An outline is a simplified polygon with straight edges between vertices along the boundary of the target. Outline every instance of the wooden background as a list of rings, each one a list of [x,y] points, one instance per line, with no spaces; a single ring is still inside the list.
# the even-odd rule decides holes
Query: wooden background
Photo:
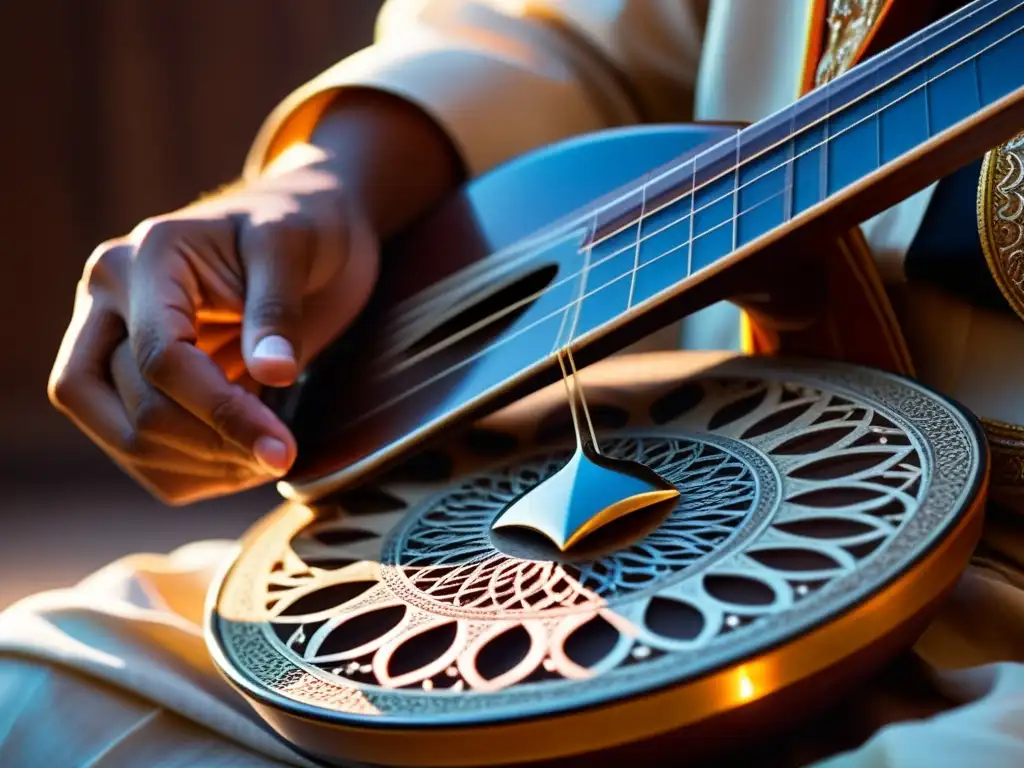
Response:
[[[123,552],[141,548],[158,551],[206,535],[232,535],[272,504],[272,492],[181,510],[167,510],[140,493],[96,449],[48,405],[45,392],[47,376],[71,310],[74,289],[84,261],[98,242],[126,232],[140,219],[187,203],[197,195],[237,176],[247,148],[265,114],[291,89],[370,40],[379,0],[247,0],[243,3],[202,0],[32,0],[0,3],[0,258],[4,272],[0,285],[0,502],[0,604],[43,585],[61,584]]]

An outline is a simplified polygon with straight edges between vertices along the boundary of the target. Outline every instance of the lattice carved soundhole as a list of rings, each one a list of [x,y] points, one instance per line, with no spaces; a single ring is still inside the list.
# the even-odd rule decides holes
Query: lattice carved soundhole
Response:
[[[476,477],[434,502],[429,510],[419,516],[391,550],[406,585],[429,601],[453,608],[465,615],[536,615],[601,604],[652,585],[656,580],[691,566],[725,542],[753,510],[758,484],[753,470],[737,455],[706,441],[663,437],[631,437],[608,440],[601,448],[606,455],[637,460],[651,467],[681,490],[681,499],[653,531],[629,542],[630,525],[624,525],[626,544],[598,557],[586,557],[589,548],[599,546],[587,541],[567,556],[526,533],[525,540],[490,530],[495,518],[514,500],[556,472],[569,457],[568,453],[541,458],[496,474]]]
[[[925,458],[918,438],[873,406],[815,388],[764,380],[712,379],[689,383],[649,404],[650,421],[604,432],[601,449],[612,455],[642,460],[680,488],[680,501],[649,529],[601,552],[560,554],[528,540],[500,539],[489,527],[510,501],[555,472],[569,455],[559,449],[512,461],[508,467],[434,482],[435,491],[410,506],[398,494],[369,490],[343,501],[344,514],[325,515],[295,537],[269,573],[264,602],[272,616],[272,639],[298,664],[340,682],[372,689],[413,690],[432,696],[455,691],[497,692],[521,687],[549,691],[604,677],[611,679],[667,664],[692,665],[736,639],[768,630],[823,590],[838,589],[897,535],[924,493]]]

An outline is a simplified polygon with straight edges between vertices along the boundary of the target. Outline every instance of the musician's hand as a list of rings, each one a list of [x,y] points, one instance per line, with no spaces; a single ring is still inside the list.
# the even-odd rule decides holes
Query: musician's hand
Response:
[[[351,322],[367,301],[379,267],[377,241],[362,206],[349,194],[324,154],[304,144],[285,156],[262,178],[165,216],[143,222],[126,238],[101,245],[90,257],[77,292],[73,316],[51,375],[50,399],[132,476],[165,502],[180,504],[252,487],[284,473],[295,460],[297,444],[287,428],[257,397],[260,387],[291,385],[306,362]]]

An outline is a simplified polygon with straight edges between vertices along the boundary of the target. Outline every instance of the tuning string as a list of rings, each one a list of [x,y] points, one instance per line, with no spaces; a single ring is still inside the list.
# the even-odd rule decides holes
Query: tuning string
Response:
[[[576,273],[580,277],[579,284],[579,293],[577,300],[582,301],[585,297],[587,278],[591,264],[593,253],[592,247],[584,247],[584,261],[583,268]],[[564,310],[560,325],[553,344],[552,351],[556,350],[560,345],[560,341],[570,313]],[[575,313],[572,324],[569,330],[569,338],[570,342],[575,334],[578,323],[579,313]],[[589,236],[596,232],[596,218],[592,224]]]
[[[566,312],[595,293],[685,247],[692,246],[695,241],[728,224],[734,224],[736,217],[731,217],[706,231],[702,232],[644,263],[638,268],[630,270],[533,322],[418,383],[408,390],[393,397],[364,413],[348,424],[353,426],[371,417],[466,365],[476,360],[562,312]],[[610,255],[526,298],[504,308],[417,355],[408,362],[390,369],[386,375],[394,373],[438,352],[479,329],[486,326],[518,308],[534,302],[557,287],[630,248],[634,247],[632,243],[627,248]],[[822,147],[867,120],[877,116],[893,105],[924,88],[954,69],[967,63],[1022,31],[1018,27],[968,57],[933,76],[896,99],[804,151],[801,155]],[[777,197],[788,192],[791,186],[787,184],[780,191],[749,208],[739,212],[738,217],[746,214]],[[764,176],[787,166],[800,155],[791,158],[744,185],[748,186]],[[733,195],[733,190],[694,211],[698,212]],[[965,35],[950,45],[959,43],[984,29],[984,26]],[[686,220],[690,216],[683,216],[663,227],[660,231]],[[999,19],[1024,5],[1022,1],[1003,14]],[[692,277],[692,269],[685,279]],[[688,195],[681,195],[677,200],[683,199]],[[571,337],[568,346],[575,342]]]
[[[642,194],[640,215],[637,224],[637,236],[634,251],[634,270],[632,274],[631,281],[627,303],[627,310],[631,307],[635,290],[636,274],[640,265],[641,245],[644,240],[641,236],[642,232],[642,225],[645,217],[647,184],[642,185]],[[693,177],[695,180],[696,172],[696,165],[694,165],[694,172]],[[593,249],[593,243],[589,248]]]
[[[566,347],[559,350],[556,355],[561,370],[563,382],[565,385],[578,448],[582,450],[584,446],[583,432],[579,414],[579,410],[583,413],[590,436],[594,451],[600,455],[600,450],[587,403],[586,398],[574,360],[571,348]],[[567,371],[564,358],[568,359],[571,370]],[[570,378],[572,383],[570,387]]]
[[[1018,33],[1018,29],[1005,35],[971,56],[939,73],[912,89],[817,143],[812,145],[737,187],[713,199],[699,207],[693,205],[695,192],[712,182],[694,185],[691,191],[682,194],[646,214],[646,218],[669,206],[687,198],[691,200],[690,213],[679,217],[648,233],[642,234],[642,219],[635,219],[616,232],[637,226],[637,240],[602,257],[589,265],[588,269],[599,266],[631,249],[635,249],[638,261],[640,244],[689,219],[691,234],[690,238],[645,262],[619,275],[583,296],[520,330],[525,331],[559,313],[566,310],[594,293],[627,277],[633,278],[638,271],[687,246],[727,225],[733,225],[739,218],[792,188],[788,185],[773,195],[746,209],[735,212],[732,216],[707,230],[693,234],[693,216],[731,197],[738,198],[739,192],[778,171],[792,166],[796,160],[822,147],[826,153],[829,143],[919,91],[954,69],[976,59],[981,54]],[[396,365],[388,373],[396,373],[414,365],[509,314],[534,302],[559,287],[583,274],[584,270],[580,270],[559,279],[542,289],[503,308]],[[587,245],[591,248],[616,234],[612,233]],[[696,172],[697,155],[691,161]],[[813,125],[800,129],[799,134],[809,130]],[[748,159],[737,165],[747,165],[753,159]],[[969,35],[958,39],[957,43],[967,39]],[[692,268],[688,267],[687,277],[691,276]],[[1021,1],[1013,10],[1023,6]],[[790,137],[785,141],[793,141],[796,137]],[[974,34],[985,27],[981,28],[969,34]]]
[[[558,315],[567,313],[572,308],[609,285],[629,275],[626,273],[564,305],[480,350],[439,372],[428,377],[404,392],[387,400],[364,413],[349,423],[352,427],[366,420],[466,365],[495,350],[499,347]],[[456,340],[465,336],[466,332],[460,332],[447,340],[428,349],[426,353],[436,353]],[[742,213],[753,210],[780,195],[788,192],[788,185],[779,192]],[[494,320],[492,316],[470,326],[474,330],[484,327]],[[687,246],[688,242],[684,242],[657,257],[659,259]],[[728,224],[728,219],[698,236],[704,236]],[[410,366],[404,364],[390,368],[387,375],[391,375]],[[581,276],[590,271],[592,264],[576,274]],[[571,338],[563,348],[567,348],[575,341]],[[421,353],[416,359],[424,359],[425,353]],[[573,325],[578,321],[578,312]],[[544,290],[537,295],[544,295]],[[646,264],[654,263],[654,259]]]

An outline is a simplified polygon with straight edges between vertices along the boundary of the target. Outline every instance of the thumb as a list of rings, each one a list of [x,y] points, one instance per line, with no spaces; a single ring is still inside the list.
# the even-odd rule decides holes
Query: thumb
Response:
[[[298,377],[302,335],[301,330],[303,301],[307,286],[312,249],[312,234],[304,229],[265,224],[243,228],[239,244],[246,275],[246,291],[243,314],[242,341],[243,358],[250,375],[258,383],[269,386],[282,387],[291,385]]]

